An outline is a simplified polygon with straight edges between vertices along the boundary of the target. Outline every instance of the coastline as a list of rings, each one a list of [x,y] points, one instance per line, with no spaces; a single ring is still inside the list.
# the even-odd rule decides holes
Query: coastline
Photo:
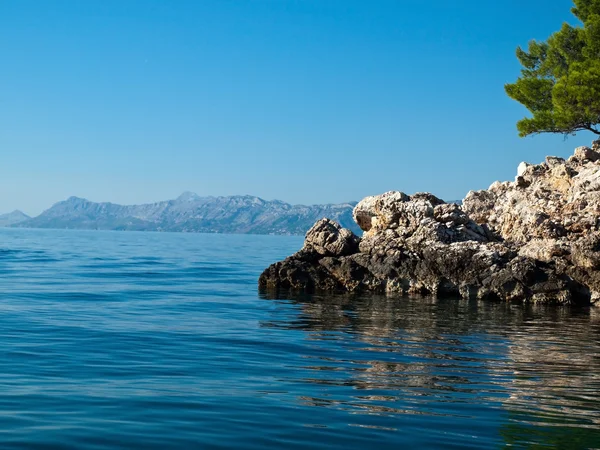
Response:
[[[436,297],[458,296],[462,298],[560,304],[595,304],[600,298],[600,139],[588,147],[578,147],[569,159],[548,156],[542,164],[520,163],[515,181],[495,182],[486,190],[468,192],[461,205],[446,202],[428,193],[407,194],[395,191],[363,199],[354,209],[353,218],[364,233],[361,238],[330,219],[321,219],[307,232],[303,248],[293,255],[268,267],[259,277],[259,287],[270,290],[367,292],[428,295]]]

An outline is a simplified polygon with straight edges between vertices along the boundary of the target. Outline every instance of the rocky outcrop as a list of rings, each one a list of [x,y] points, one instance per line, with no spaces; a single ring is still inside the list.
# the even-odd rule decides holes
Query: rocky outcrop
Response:
[[[600,140],[591,147],[581,147],[567,160],[550,156],[540,165],[520,164],[515,182],[496,182],[487,190],[469,192],[461,206],[443,201],[429,193],[419,193],[411,196],[401,192],[392,192],[366,198],[357,204],[353,212],[354,219],[364,233],[361,238],[328,219],[319,220],[307,233],[304,246],[299,252],[265,269],[258,282],[262,288],[311,291],[320,290],[368,291],[518,301],[524,300],[543,303],[595,303],[600,297]]]
[[[577,240],[586,234],[597,230],[600,222],[599,212],[600,206],[600,145],[594,144],[593,148],[579,147],[568,160],[554,157],[547,157],[544,163],[536,165],[520,164],[515,182],[495,182],[488,190],[482,191],[470,192],[463,201],[463,210],[479,223],[486,224],[495,230],[505,239],[521,244],[536,240],[550,240],[554,242],[564,239],[571,241]]]

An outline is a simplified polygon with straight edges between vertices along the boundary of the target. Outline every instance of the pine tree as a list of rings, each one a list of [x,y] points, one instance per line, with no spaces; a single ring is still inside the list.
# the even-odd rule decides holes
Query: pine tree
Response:
[[[554,133],[573,134],[584,129],[600,135],[600,56],[600,0],[574,0],[573,14],[581,21],[582,25],[574,27],[566,23],[545,42],[530,41],[527,51],[517,47],[516,55],[522,66],[521,75],[514,84],[505,84],[506,93],[512,98],[523,104],[531,113],[532,117],[524,118],[516,123],[520,136],[549,132]]]

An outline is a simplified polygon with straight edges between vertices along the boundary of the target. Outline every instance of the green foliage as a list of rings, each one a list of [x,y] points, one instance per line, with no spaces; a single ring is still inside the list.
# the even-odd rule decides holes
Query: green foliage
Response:
[[[533,115],[518,121],[517,126],[520,136],[546,132],[572,134],[584,129],[600,135],[600,56],[600,0],[574,0],[573,14],[580,20],[583,26],[575,27],[565,23],[559,31],[550,36],[546,42],[530,41],[527,50],[517,48],[516,55],[522,66],[521,75],[514,84],[505,84],[506,93],[512,98],[523,104]]]

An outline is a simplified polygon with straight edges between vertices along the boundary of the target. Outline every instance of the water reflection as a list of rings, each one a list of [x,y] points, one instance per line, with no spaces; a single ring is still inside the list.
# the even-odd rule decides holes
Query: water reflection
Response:
[[[262,291],[262,298],[293,305],[293,316],[276,309],[270,320],[260,323],[264,327],[303,331],[307,342],[317,343],[316,351],[305,356],[306,362],[299,371],[303,376],[298,382],[321,385],[320,396],[301,396],[298,401],[311,406],[333,408],[380,418],[359,424],[397,430],[407,416],[441,417],[440,427],[454,428],[454,432],[497,436],[497,442],[521,447],[556,446],[560,448],[600,448],[600,314],[597,310],[456,300],[415,299],[380,296],[334,295],[311,295],[283,296]]]

